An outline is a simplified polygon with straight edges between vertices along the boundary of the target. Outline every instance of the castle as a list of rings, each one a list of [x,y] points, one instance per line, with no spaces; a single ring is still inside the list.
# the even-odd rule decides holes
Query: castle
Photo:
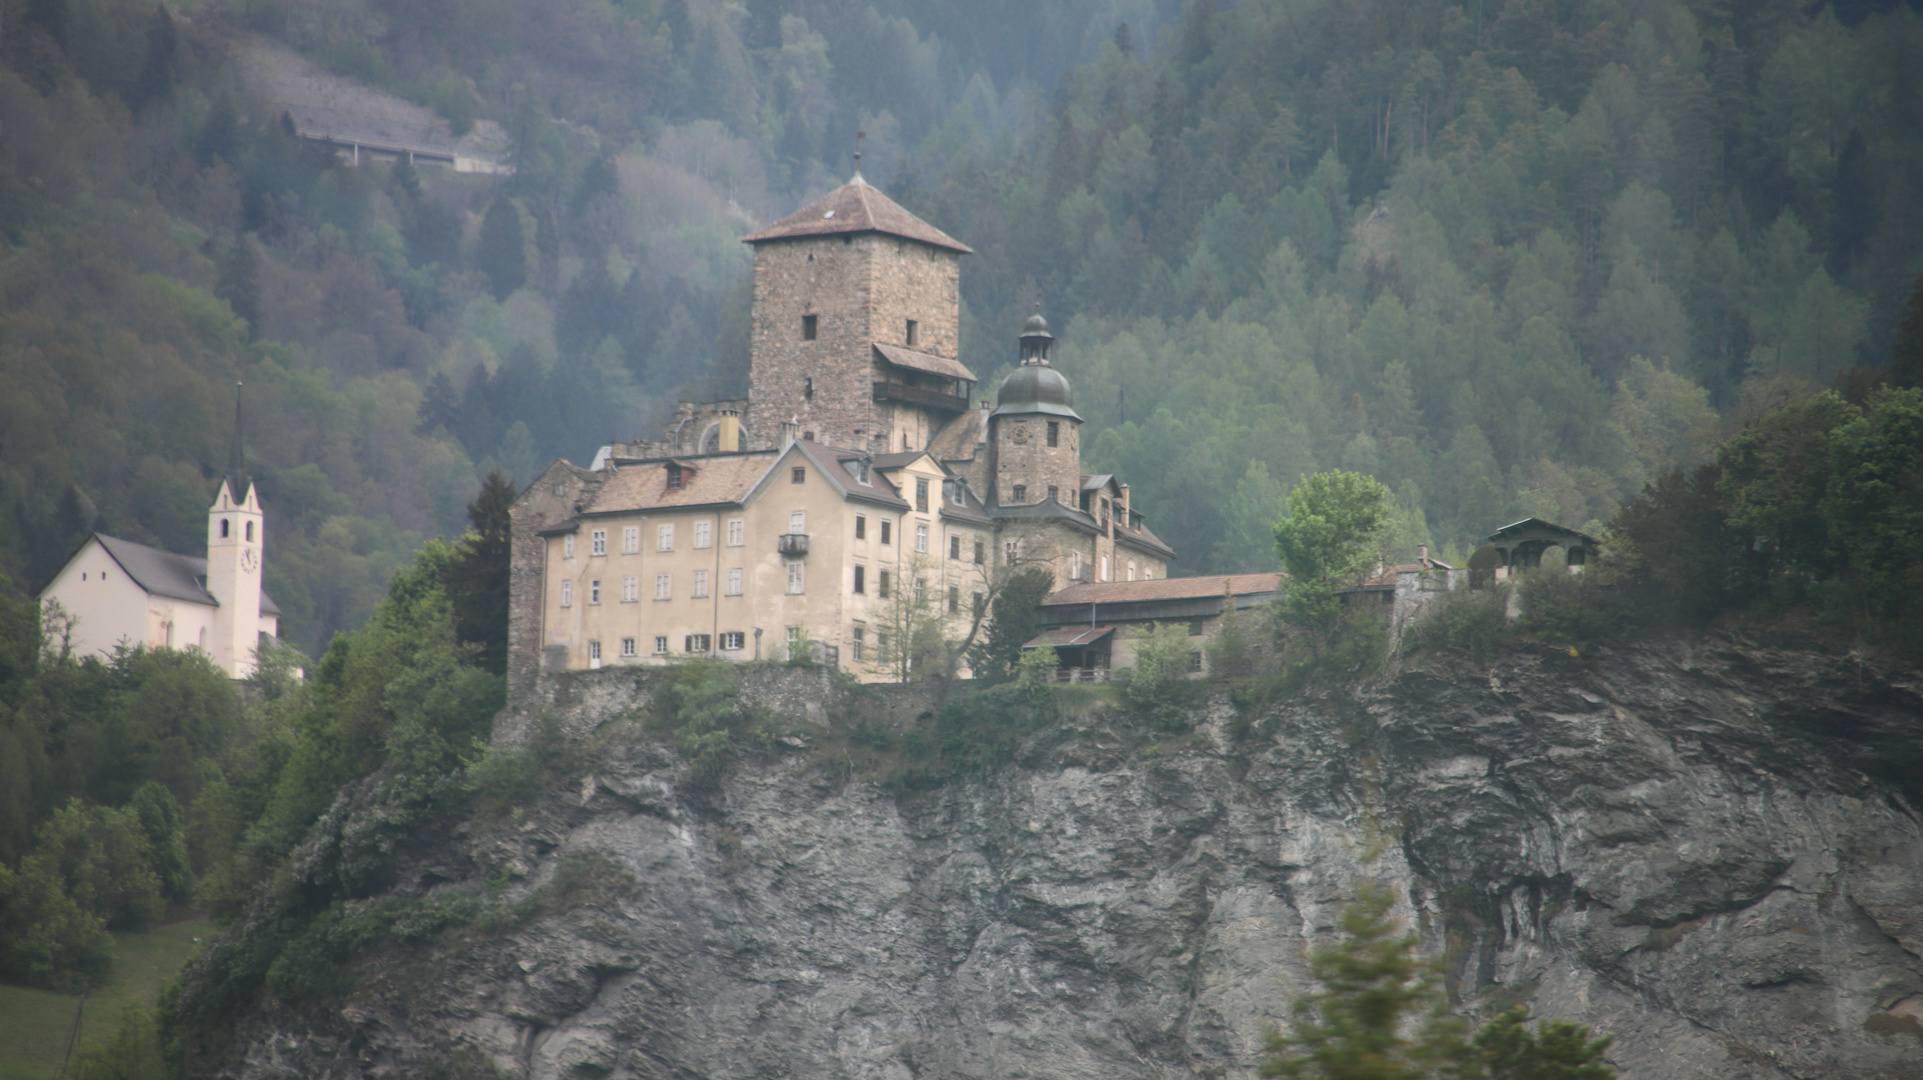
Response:
[[[199,651],[234,679],[246,678],[254,673],[260,638],[277,636],[280,609],[262,587],[265,520],[255,488],[243,467],[240,405],[237,397],[234,435],[227,474],[222,477],[209,510],[205,557],[185,555],[97,533],[90,535],[37,598],[44,607],[55,605],[70,618],[66,643],[76,655],[111,658],[120,647],[170,648]]]
[[[516,500],[512,512],[509,692],[524,690],[543,672],[713,656],[736,660],[789,658],[804,650],[867,681],[904,676],[916,636],[934,627],[950,642],[977,632],[1001,584],[1025,566],[1047,568],[1056,585],[1162,579],[1175,553],[1152,533],[1117,478],[1081,472],[1080,425],[1069,382],[1052,364],[1053,336],[1039,314],[1019,334],[1019,366],[1001,383],[993,406],[973,400],[978,377],[958,360],[960,259],[970,248],[909,213],[858,176],[810,206],[743,239],[753,250],[749,397],[681,405],[661,439],[606,445],[586,469],[558,459]]]

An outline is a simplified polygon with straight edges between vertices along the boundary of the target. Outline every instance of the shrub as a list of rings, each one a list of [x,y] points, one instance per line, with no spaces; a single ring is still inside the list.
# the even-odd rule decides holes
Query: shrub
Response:
[[[1587,574],[1570,574],[1546,569],[1523,573],[1521,583],[1521,628],[1546,640],[1577,645],[1586,645],[1627,632],[1637,624],[1619,589]]]
[[[1187,675],[1190,669],[1191,640],[1181,626],[1158,624],[1137,632],[1137,646],[1134,665],[1128,672],[1123,690],[1125,698],[1135,710],[1158,727],[1179,731],[1187,726],[1186,705],[1192,695]]]
[[[1485,660],[1499,647],[1513,638],[1514,630],[1507,619],[1508,587],[1501,586],[1451,593],[1438,597],[1404,631],[1401,644],[1405,652],[1434,651],[1465,655],[1478,662]]]

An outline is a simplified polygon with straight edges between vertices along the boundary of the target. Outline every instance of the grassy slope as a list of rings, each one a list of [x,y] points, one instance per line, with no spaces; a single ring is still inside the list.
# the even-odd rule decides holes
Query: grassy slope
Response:
[[[210,937],[216,930],[211,922],[195,918],[141,932],[115,934],[117,948],[113,974],[107,985],[88,995],[82,1027],[82,1039],[103,1039],[113,1032],[121,1012],[130,1004],[153,1004],[164,982],[175,975],[198,948],[194,937]],[[12,986],[0,986],[0,1080],[45,1080],[56,1075],[62,1063],[78,1003],[78,997]]]

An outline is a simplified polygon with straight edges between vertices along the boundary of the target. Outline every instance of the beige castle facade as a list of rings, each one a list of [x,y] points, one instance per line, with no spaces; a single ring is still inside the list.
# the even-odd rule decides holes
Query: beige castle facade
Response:
[[[1060,588],[1077,583],[1163,579],[1174,553],[1151,532],[1115,477],[1081,473],[1079,427],[1068,382],[1051,364],[1052,337],[1039,315],[1022,330],[1020,366],[1001,384],[993,408],[974,400],[978,377],[958,360],[961,243],[911,215],[858,177],[813,205],[744,239],[754,246],[750,393],[747,399],[682,404],[662,438],[606,446],[589,469],[556,460],[514,504],[510,631],[510,692],[524,691],[540,673],[713,656],[736,660],[788,659],[802,650],[868,681],[904,678],[918,633],[961,642],[977,632],[1001,583],[1023,566],[1046,567]]]

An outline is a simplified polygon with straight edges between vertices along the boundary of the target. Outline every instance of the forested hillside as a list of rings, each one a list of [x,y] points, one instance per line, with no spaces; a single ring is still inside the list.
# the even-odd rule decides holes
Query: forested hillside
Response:
[[[979,251],[964,271],[967,359],[983,370],[1005,361],[1007,332],[1039,300],[1067,329],[1062,363],[1095,430],[1091,466],[1124,475],[1187,571],[1272,566],[1268,528],[1297,475],[1334,466],[1375,474],[1398,494],[1397,554],[1425,537],[1455,548],[1524,513],[1594,529],[1664,466],[1697,460],[1752,401],[1773,403],[1827,384],[1853,364],[1882,365],[1923,250],[1923,20],[1912,5],[1687,2],[1313,3],[1197,0],[1156,48],[1122,39],[1067,77],[1031,138],[1013,137],[957,115],[893,182],[893,194]]]
[[[483,4],[214,2],[157,8],[129,0],[3,0],[0,10],[0,565],[20,591],[38,589],[91,528],[187,552],[199,549],[215,471],[226,459],[235,381],[247,383],[249,454],[268,514],[267,586],[286,612],[282,633],[310,654],[367,618],[390,576],[429,535],[462,531],[461,510],[493,463],[521,481],[557,454],[584,459],[607,437],[647,431],[665,402],[740,378],[745,366],[746,255],[738,236],[846,175],[857,129],[879,178],[961,99],[998,127],[1042,98],[1034,87],[1098,51],[1119,21],[1153,27],[1170,0],[1084,0],[1047,6],[1007,5],[985,21],[979,4],[721,4],[698,0],[503,0]],[[291,47],[322,67],[440,111],[456,135],[483,117],[504,124],[512,139],[511,177],[352,165],[293,135],[244,77],[244,51]]]

